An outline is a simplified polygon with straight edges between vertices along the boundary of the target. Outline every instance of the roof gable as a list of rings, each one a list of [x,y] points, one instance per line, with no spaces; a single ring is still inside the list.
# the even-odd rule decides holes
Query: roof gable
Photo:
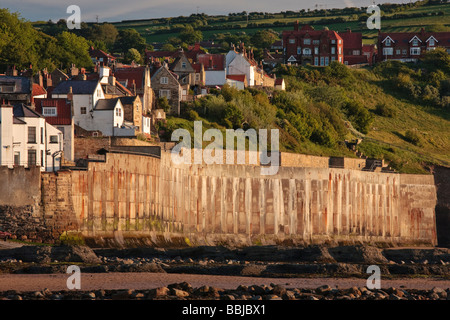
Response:
[[[417,35],[413,35],[415,36],[409,40],[409,43],[413,41],[415,39],[419,40],[421,43],[422,41]]]

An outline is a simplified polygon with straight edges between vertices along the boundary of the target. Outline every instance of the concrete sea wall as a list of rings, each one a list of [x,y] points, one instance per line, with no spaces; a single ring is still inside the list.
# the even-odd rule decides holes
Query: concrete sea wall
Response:
[[[436,193],[433,175],[411,175],[370,172],[357,170],[320,167],[281,167],[275,176],[260,176],[260,166],[244,165],[175,165],[171,162],[169,153],[162,152],[161,159],[137,155],[108,153],[105,163],[89,163],[88,171],[72,171],[71,176],[72,187],[70,193],[76,225],[72,232],[78,232],[88,241],[101,245],[128,245],[147,244],[170,245],[213,245],[229,243],[241,245],[285,243],[290,244],[302,244],[332,242],[352,242],[437,245],[435,217]]]

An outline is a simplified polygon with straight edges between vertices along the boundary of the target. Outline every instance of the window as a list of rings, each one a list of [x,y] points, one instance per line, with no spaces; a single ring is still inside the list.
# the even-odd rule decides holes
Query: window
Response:
[[[396,50],[396,55],[400,55],[401,54],[401,50],[399,49]]]
[[[16,152],[18,151],[14,152],[14,164],[15,166],[19,166],[20,164],[20,152]]]
[[[313,40],[313,44],[316,45],[320,44],[320,40]]]
[[[301,54],[301,47],[297,47],[297,54]]]
[[[303,50],[303,54],[306,55],[311,55],[311,49],[309,48],[304,48]]]
[[[303,43],[306,45],[310,45],[311,43],[311,39],[304,39]]]
[[[4,86],[0,86],[0,92],[7,93],[13,93],[15,90],[15,85],[2,85]]]
[[[388,55],[393,55],[393,48],[383,48],[383,55],[387,56]]]
[[[314,54],[317,54],[315,55],[319,54],[319,47],[314,47]]]
[[[353,50],[353,55],[360,55],[360,50]]]
[[[28,143],[36,143],[36,127],[28,127]]]
[[[289,44],[295,44],[295,39],[289,39]]]
[[[324,64],[324,57],[320,57],[320,66],[323,66]]]
[[[43,167],[45,166],[44,159],[44,152],[42,149],[40,152],[41,166]]]
[[[102,96],[102,89],[98,88],[100,89],[97,89],[97,96],[100,97]]]
[[[168,99],[170,99],[170,90],[159,90],[159,95],[161,98],[166,97]]]
[[[57,144],[58,142],[58,136],[56,135],[51,135],[50,138],[50,143],[53,144]]]
[[[385,44],[385,46],[391,46],[391,40],[390,39],[386,39]]]
[[[332,39],[334,40],[331,40],[331,44],[336,44],[336,40]]]
[[[342,57],[339,57],[339,62],[343,63],[342,62]]]
[[[57,108],[55,107],[44,107],[43,110],[43,115],[46,116],[57,116]]]
[[[407,49],[403,49],[402,51],[402,55],[407,55]]]
[[[160,79],[160,83],[163,84],[168,84],[168,77],[161,77]]]
[[[28,164],[29,168],[31,166],[35,166],[36,164],[36,150],[30,149],[28,151]]]
[[[333,55],[331,58],[331,61],[335,61],[335,57]]]
[[[331,47],[331,54],[336,54],[336,48],[335,47]]]
[[[315,56],[314,61],[314,65],[317,66],[318,66],[319,61],[317,56],[316,58]]]
[[[115,110],[115,114],[117,117],[121,117],[122,116],[121,109],[122,108],[116,108]]]
[[[44,144],[44,129],[42,126],[40,129],[40,143],[43,144]]]
[[[200,81],[200,74],[198,73],[196,74],[195,75],[195,81]]]
[[[87,112],[87,108],[85,107],[81,107],[80,110],[81,115],[82,114],[86,114]]]
[[[338,41],[338,44],[341,44],[342,42],[342,40],[340,38]]]
[[[182,62],[182,65],[181,65],[184,70],[187,66],[186,62]]]
[[[418,46],[418,41],[419,40],[415,39],[412,41],[412,45],[414,46]]]
[[[338,49],[338,53],[339,55],[342,54],[342,47],[339,47]]]
[[[410,54],[413,55],[420,55],[420,48],[411,48],[410,50]]]
[[[329,57],[325,57],[325,66],[328,66],[329,64]]]
[[[435,40],[434,39],[430,39],[429,42],[429,46],[434,46],[435,44]]]

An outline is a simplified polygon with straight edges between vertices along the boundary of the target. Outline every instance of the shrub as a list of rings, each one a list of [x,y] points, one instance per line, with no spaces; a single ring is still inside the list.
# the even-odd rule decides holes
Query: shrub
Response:
[[[347,115],[349,119],[352,123],[355,128],[362,133],[366,134],[369,132],[369,128],[373,120],[373,117],[363,105],[355,101],[349,101],[346,105],[345,109],[347,110]]]
[[[379,115],[385,117],[393,118],[396,116],[396,112],[394,108],[391,106],[385,103],[379,103],[376,105],[376,109],[375,112]]]
[[[419,146],[421,143],[421,137],[417,130],[407,130],[404,137],[405,137],[405,140],[417,146]]]

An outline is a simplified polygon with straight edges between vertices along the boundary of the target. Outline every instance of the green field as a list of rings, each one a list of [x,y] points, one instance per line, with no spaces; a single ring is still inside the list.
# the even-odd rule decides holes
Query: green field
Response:
[[[234,21],[217,21],[224,18],[224,16],[207,16],[207,23],[210,29],[202,31],[204,40],[214,40],[215,35],[222,33],[228,33],[232,34],[245,32],[250,35],[261,29],[267,29],[266,25],[260,27],[257,25],[279,23],[294,23],[297,19],[300,24],[313,24],[314,28],[319,30],[325,27],[338,31],[343,31],[350,27],[353,31],[362,32],[364,37],[364,43],[374,43],[378,31],[367,29],[365,21],[358,21],[358,16],[354,14],[337,14],[317,16],[302,16],[299,12],[298,16],[290,16],[284,18],[282,14],[272,14],[269,18],[251,19],[247,22],[252,25],[249,27],[245,18]],[[423,27],[427,27],[436,24],[440,24],[450,26],[450,4],[443,4],[439,5],[427,5],[419,7],[407,9],[397,13],[386,14],[382,15],[381,22],[381,32],[414,32],[419,30]],[[134,28],[146,39],[147,43],[160,42],[166,42],[169,37],[178,37],[178,32],[168,32],[168,28],[182,28],[185,24],[177,23],[161,23],[161,19],[148,19],[150,20],[128,21],[118,22],[113,24],[119,29]],[[321,24],[313,22],[323,19],[331,19],[333,18],[344,18],[346,22]],[[427,16],[423,16],[410,18],[384,19],[397,14],[407,15],[427,13]],[[280,33],[290,27],[284,26],[272,26],[271,29]],[[241,28],[232,28],[238,24]],[[439,12],[444,15],[436,15]],[[217,29],[213,28],[217,25]]]

